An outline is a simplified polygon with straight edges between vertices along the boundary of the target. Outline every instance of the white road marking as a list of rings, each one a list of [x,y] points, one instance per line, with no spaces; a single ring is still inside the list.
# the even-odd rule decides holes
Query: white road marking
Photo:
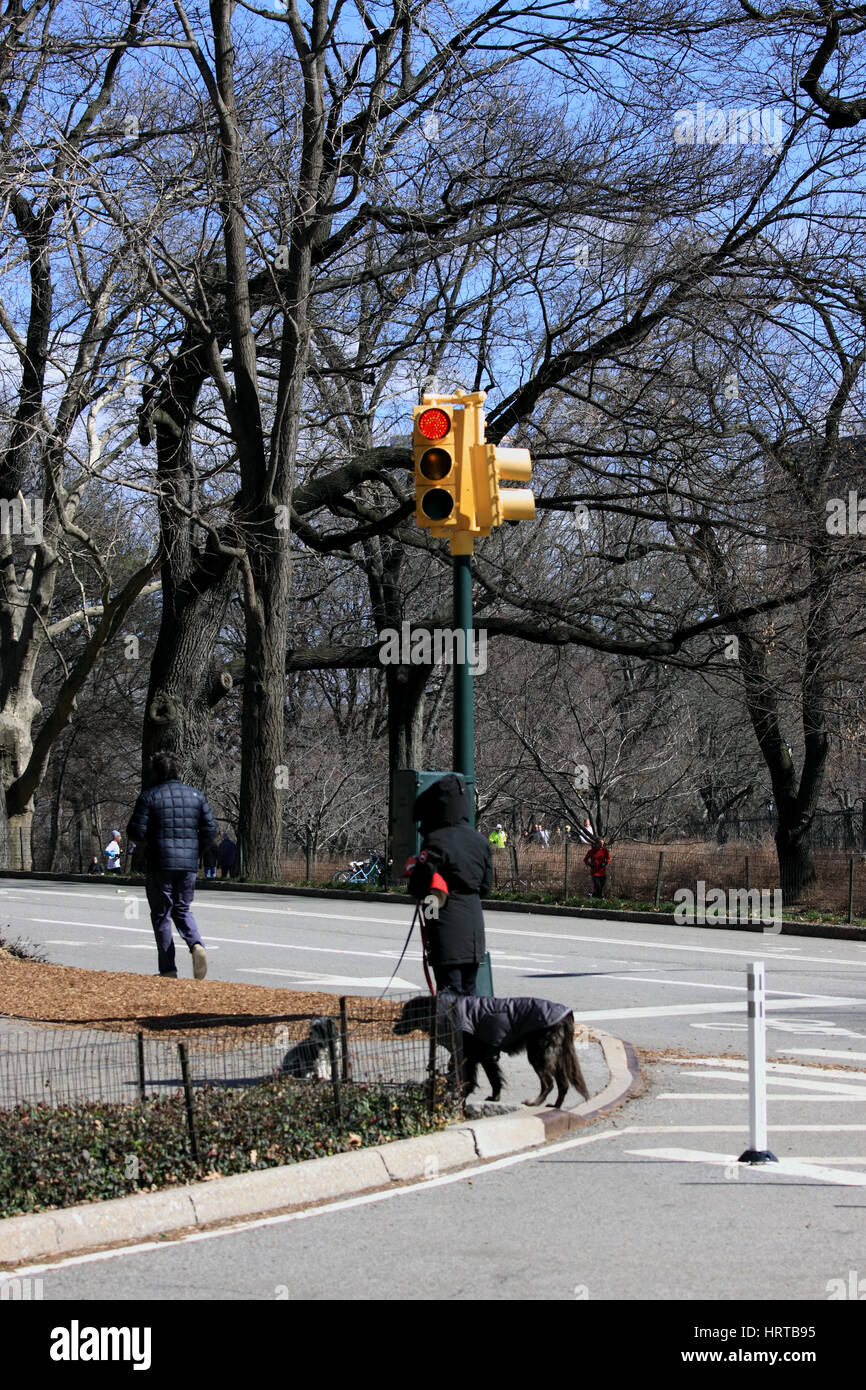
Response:
[[[866,1084],[866,1071],[840,1068],[818,1068],[813,1065],[767,1061],[768,1073],[786,1074],[806,1077],[835,1078],[852,1081],[861,1080]],[[736,1072],[748,1070],[748,1060],[727,1057],[711,1058],[674,1058],[665,1059],[675,1065],[686,1067],[694,1066],[732,1069]],[[858,1054],[839,1053],[828,1054],[835,1057],[857,1057]],[[828,1055],[807,1053],[806,1055]],[[865,1060],[866,1054],[859,1054]]]
[[[789,1055],[809,1056],[821,1058],[838,1059],[849,1059],[866,1061],[866,1053],[858,1052],[847,1052],[840,1050],[812,1049],[786,1049],[785,1053]],[[845,1075],[844,1070],[840,1069],[829,1074]]]
[[[866,1092],[861,1096],[830,1094],[826,1095],[798,1094],[781,1095],[768,1093],[768,1104],[783,1101],[795,1101],[799,1104],[831,1102],[835,1104],[844,1104],[849,1103],[866,1104]],[[748,1092],[742,1094],[722,1092],[688,1092],[684,1093],[663,1093],[657,1096],[657,1100],[729,1101],[748,1102],[749,1098]]]
[[[95,924],[68,919],[27,918],[23,920],[38,923],[69,925],[86,928],[90,927],[98,931],[110,930],[135,933],[153,935],[152,928],[132,927],[104,924]]]
[[[717,947],[655,942],[616,937],[488,926],[486,932],[502,935],[526,937],[564,942],[573,941],[585,942],[596,946],[623,945],[640,950],[652,949],[753,958],[762,948],[758,943],[767,945],[777,960],[789,958],[795,963],[805,961],[828,965],[849,965],[863,969],[866,943],[850,942],[847,948],[861,951],[859,958],[841,958],[823,955],[802,955],[802,947],[784,945],[777,939],[766,941],[770,933],[755,933],[756,944],[748,948]],[[357,913],[323,913],[305,909],[262,907],[251,904],[206,902],[204,898],[198,898],[197,906],[217,910],[268,914],[280,916],[306,917],[340,921],[347,925],[357,922],[369,922],[393,926],[402,924],[409,902],[404,905],[395,904],[394,916],[386,918]],[[26,901],[35,891],[40,896],[53,896],[109,902],[112,896],[111,892],[65,891],[38,888],[33,890],[19,889],[7,891],[21,893],[21,901]],[[655,930],[654,924],[645,924],[649,930]],[[695,928],[695,930],[714,930],[714,928]],[[688,929],[671,927],[670,931]],[[492,915],[497,910],[493,908],[487,911]]]
[[[776,1162],[755,1165],[743,1164],[749,1171],[772,1177],[800,1176],[837,1185],[866,1187],[866,1174],[847,1170],[834,1170],[818,1164],[813,1165],[799,1160],[781,1158]],[[678,1162],[703,1163],[727,1168],[738,1161],[738,1156],[715,1154],[676,1148],[626,1151],[631,1155]]]
[[[640,977],[629,975],[619,975],[606,972],[594,973],[593,978],[608,978],[627,982],[646,983],[656,985],[682,986],[687,988],[715,990],[745,994],[747,986],[710,983],[656,976],[652,977]],[[796,998],[822,1000],[828,996],[788,990],[765,990],[767,998],[774,995],[786,998]]]
[[[562,1141],[459,1170],[455,1172],[398,1187],[352,1197],[331,1203],[273,1216],[241,1221],[233,1226],[198,1232],[166,1241],[149,1241],[112,1250],[77,1256],[47,1264],[24,1266],[0,1273],[0,1281],[26,1274],[42,1274],[71,1266],[124,1257],[135,1254],[163,1251],[182,1244],[222,1238],[262,1227],[283,1225],[299,1220],[311,1219],[358,1207],[401,1198],[426,1190],[466,1180],[476,1181],[486,1174],[563,1151],[619,1137],[619,1131],[607,1131]]]
[[[600,1019],[620,1019],[658,1017],[674,1017],[699,1014],[728,1012],[741,1013],[746,1012],[746,999],[736,1002],[726,1003],[721,1001],[680,1005],[666,1005],[592,1010],[574,1009],[581,1022]],[[786,997],[767,1001],[768,1016],[771,1008],[792,1010],[804,1008],[811,1009],[818,1005],[823,1008],[866,1005],[866,999],[837,996],[813,996],[807,999]]]
[[[852,1076],[848,1085],[831,1080],[806,1079],[801,1076],[768,1074],[766,1084],[807,1090],[824,1091],[829,1094],[856,1095],[866,1098],[866,1087],[857,1084],[856,1077]],[[743,1079],[742,1074],[723,1071],[682,1071],[681,1076],[721,1079],[740,1083]]]
[[[250,973],[258,975],[279,976],[293,979],[310,987],[317,986],[348,987],[366,987],[384,989],[389,983],[389,977],[324,977],[308,975],[304,972],[296,972],[284,970],[259,968],[244,968],[239,973]],[[398,977],[390,982],[392,989],[420,990],[422,986]]]
[[[221,935],[217,936],[205,930],[205,943],[208,949],[220,949],[213,942],[279,949],[299,952],[367,958],[396,960],[395,952],[390,950],[367,951],[326,946],[303,945],[290,942],[264,941],[248,938],[227,938]],[[100,931],[131,932],[145,935],[153,939],[152,927],[130,927],[108,924],[96,924],[69,919],[24,918],[28,922],[72,925]],[[504,964],[502,960],[521,960],[525,957],[509,955],[497,960],[497,969],[510,973],[525,974],[524,967]],[[421,954],[408,952],[405,959],[421,962]]]
[[[790,1020],[773,1018],[768,1014],[766,1021],[768,1027],[781,1032],[848,1037],[859,1039],[866,1037],[866,1035],[841,1027],[835,1027],[828,1023],[818,1020]],[[715,1031],[744,1031],[748,1025],[744,1023],[727,1022],[718,1024],[694,1023],[689,1026],[695,1029],[703,1029]],[[780,1041],[776,1046],[788,1052]]]
[[[628,1126],[621,1130],[620,1134],[683,1133],[747,1133],[747,1125],[716,1124],[710,1125],[686,1125],[672,1123],[664,1125]],[[779,1121],[774,1121],[774,1133],[797,1133],[802,1132],[835,1133],[862,1132],[866,1131],[866,1124],[799,1124],[789,1125]]]
[[[760,956],[765,933],[754,933],[757,939],[755,945],[747,949],[687,945],[679,942],[670,944],[612,937],[601,937],[564,933],[507,929],[498,927],[486,926],[486,934],[514,935],[556,940],[588,942],[597,946],[614,945],[625,945],[641,949],[653,949],[682,952],[736,956],[754,959]],[[864,967],[864,959],[842,958],[798,955],[790,957],[792,963],[815,962],[825,965],[837,964],[854,966],[860,969]],[[786,959],[789,957],[774,951],[774,960]],[[866,948],[866,943],[851,943],[852,948]]]

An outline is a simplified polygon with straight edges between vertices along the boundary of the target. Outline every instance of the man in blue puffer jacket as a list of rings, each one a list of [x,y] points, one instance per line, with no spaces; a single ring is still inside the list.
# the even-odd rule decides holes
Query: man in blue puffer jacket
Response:
[[[128,840],[147,844],[147,867],[145,886],[157,946],[160,976],[177,978],[172,920],[192,953],[194,978],[203,979],[208,971],[206,953],[191,910],[200,853],[214,841],[217,833],[215,821],[204,795],[179,780],[177,763],[170,753],[157,753],[151,760],[153,785],[139,795],[127,831]]]

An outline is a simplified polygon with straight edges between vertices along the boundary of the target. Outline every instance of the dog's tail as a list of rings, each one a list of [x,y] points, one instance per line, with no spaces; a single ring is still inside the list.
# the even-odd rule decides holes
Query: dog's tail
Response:
[[[583,1095],[584,1100],[589,1101],[590,1095],[574,1045],[574,1016],[570,1013],[564,1021],[565,1027],[565,1044],[563,1048],[564,1064],[568,1079],[571,1085]]]

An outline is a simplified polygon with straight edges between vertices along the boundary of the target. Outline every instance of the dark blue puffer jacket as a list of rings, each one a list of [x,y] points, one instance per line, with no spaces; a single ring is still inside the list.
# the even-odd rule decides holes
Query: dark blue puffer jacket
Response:
[[[139,796],[127,828],[127,838],[137,844],[146,842],[148,851],[148,872],[167,872],[196,871],[201,853],[216,838],[217,828],[209,806],[202,793],[175,778],[158,784],[142,792]]]

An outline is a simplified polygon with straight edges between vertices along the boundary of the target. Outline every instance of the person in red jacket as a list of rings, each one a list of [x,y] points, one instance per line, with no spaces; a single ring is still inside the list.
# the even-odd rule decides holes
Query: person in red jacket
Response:
[[[593,896],[602,897],[604,893],[607,866],[611,857],[604,838],[600,839],[590,848],[584,858],[584,862],[590,869],[593,885]]]

